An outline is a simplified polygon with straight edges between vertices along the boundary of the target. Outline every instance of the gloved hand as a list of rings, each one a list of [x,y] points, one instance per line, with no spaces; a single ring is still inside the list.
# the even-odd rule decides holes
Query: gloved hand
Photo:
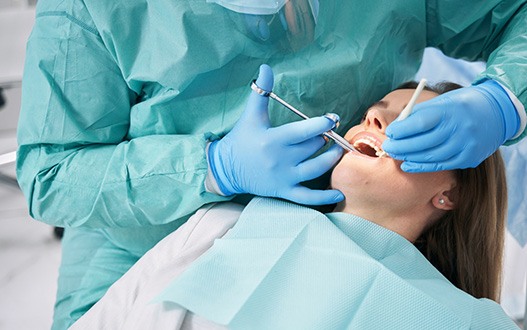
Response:
[[[513,104],[506,92],[498,83],[492,80],[488,80],[480,84],[451,91],[416,105],[412,114],[407,118],[401,121],[394,121],[386,129],[387,138],[381,147],[392,157],[404,161],[401,167],[404,172],[424,172],[475,167],[493,153],[506,141],[515,135],[519,127],[519,117]]]
[[[269,97],[262,96],[253,91],[247,104],[245,111],[233,129],[225,137],[210,144],[208,153],[210,168],[219,187],[225,195],[247,193],[262,196],[283,198],[300,204],[319,205],[335,203],[345,199],[339,190],[312,190],[299,184],[320,176],[332,168],[342,155],[342,147],[335,145],[313,159],[307,159],[326,144],[321,134],[333,128],[335,123],[328,118],[320,117],[294,122],[277,127],[271,127],[268,112]],[[273,90],[273,73],[269,66],[261,65],[257,85],[265,90]]]

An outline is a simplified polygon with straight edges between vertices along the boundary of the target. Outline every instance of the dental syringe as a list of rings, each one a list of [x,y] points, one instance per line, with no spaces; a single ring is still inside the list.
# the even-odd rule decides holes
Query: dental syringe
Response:
[[[285,101],[271,91],[267,91],[261,88],[256,84],[256,80],[253,80],[251,84],[251,89],[260,95],[272,98],[273,99],[278,102],[285,107],[299,116],[304,119],[309,119],[309,117]],[[343,148],[348,151],[357,151],[349,142],[332,130],[330,130],[322,134],[326,137],[334,141]]]

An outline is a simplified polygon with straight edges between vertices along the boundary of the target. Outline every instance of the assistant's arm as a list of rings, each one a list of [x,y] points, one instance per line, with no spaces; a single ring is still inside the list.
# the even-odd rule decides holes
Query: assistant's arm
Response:
[[[116,60],[108,52],[86,10],[75,8],[50,8],[43,2],[38,7],[35,25],[28,42],[23,87],[23,97],[18,133],[17,177],[28,202],[31,217],[59,226],[121,227],[168,223],[192,213],[205,203],[230,199],[206,192],[204,185],[207,169],[205,151],[208,135],[157,135],[126,139],[130,123],[130,109],[138,96],[129,89]]]
[[[492,79],[497,81],[505,87],[517,98],[512,98],[517,109],[521,120],[520,128],[515,137],[507,142],[508,144],[517,142],[526,136],[527,132],[526,128],[527,120],[526,109],[527,111],[527,6],[525,0],[523,5],[517,12],[508,22],[501,37],[499,46],[492,52],[487,61],[487,68],[478,79],[478,82],[488,79]]]
[[[495,80],[508,90],[520,117],[520,127],[517,133],[508,143],[514,143],[526,136],[526,130],[527,116],[525,112],[527,108],[527,47],[527,1],[519,0],[497,1],[440,1],[435,0],[427,2],[427,35],[428,45],[439,48],[447,55],[457,58],[463,58],[469,60],[483,60],[487,62],[487,67],[473,83],[478,84],[488,79]]]
[[[527,74],[527,7],[524,1],[474,1],[462,2],[430,0],[427,4],[427,45],[440,48],[449,56],[471,60],[479,59],[488,61],[488,68],[471,86],[445,93],[433,99],[416,105],[412,114],[405,120],[392,122],[386,130],[387,140],[383,144],[383,149],[392,157],[403,161],[401,168],[408,172],[422,172],[475,167],[504,144],[516,141],[525,135],[527,92],[527,83],[524,78]]]

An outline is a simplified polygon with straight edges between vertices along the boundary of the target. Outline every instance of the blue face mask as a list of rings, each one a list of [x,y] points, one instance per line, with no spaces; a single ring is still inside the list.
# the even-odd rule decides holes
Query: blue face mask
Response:
[[[238,26],[252,39],[267,45],[272,45],[283,50],[294,51],[301,49],[311,43],[314,39],[314,32],[319,10],[319,0],[205,0],[209,3],[215,3],[231,11],[233,19],[238,22]]]

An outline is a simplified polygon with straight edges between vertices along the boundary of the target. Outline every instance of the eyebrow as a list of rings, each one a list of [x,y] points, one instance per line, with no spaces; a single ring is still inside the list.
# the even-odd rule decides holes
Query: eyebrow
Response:
[[[369,108],[375,107],[379,107],[385,109],[388,107],[388,103],[386,101],[382,100],[381,100],[379,101],[378,101],[372,104]]]
[[[389,102],[383,101],[385,100],[381,100],[379,101],[374,103],[367,109],[369,109],[373,107],[379,107],[383,109],[387,109],[389,105]],[[404,109],[408,104],[409,103],[405,103],[402,108]]]
[[[363,115],[360,122],[362,123],[365,119],[367,115],[372,108],[377,107],[384,109],[388,109],[389,104],[390,103],[384,100],[379,100],[368,107],[368,109]]]

